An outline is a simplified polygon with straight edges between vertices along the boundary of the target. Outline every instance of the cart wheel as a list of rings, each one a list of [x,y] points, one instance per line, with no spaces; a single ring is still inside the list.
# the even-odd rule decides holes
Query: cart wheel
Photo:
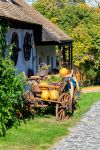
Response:
[[[63,105],[66,111],[67,112],[71,112],[72,110],[72,101],[71,96],[69,92],[68,92],[61,94],[61,97],[59,97],[60,101],[60,102],[64,102],[64,105]]]
[[[71,112],[72,110],[72,101],[70,93],[66,93],[65,98],[65,104],[66,110],[67,112]]]
[[[65,109],[61,108],[62,109],[57,108],[59,109],[57,116],[58,116],[57,119],[58,120],[64,120],[66,118],[66,114]]]
[[[60,102],[64,102],[62,104],[58,103],[57,105],[56,103],[56,118],[59,120],[64,120],[65,118],[69,118],[69,113],[72,114],[73,112],[73,108],[72,104],[73,106],[72,102],[73,103],[71,98],[70,93],[62,93],[58,100]]]
[[[73,98],[73,109],[76,110],[78,106],[77,101],[79,100],[80,94],[80,93],[77,89],[77,88],[74,89]]]
[[[66,93],[62,93],[59,98],[58,101],[58,102],[62,102],[62,104],[58,103],[56,105],[56,116],[57,120],[64,120],[66,117],[66,108],[65,110],[66,106],[66,98],[67,94]]]

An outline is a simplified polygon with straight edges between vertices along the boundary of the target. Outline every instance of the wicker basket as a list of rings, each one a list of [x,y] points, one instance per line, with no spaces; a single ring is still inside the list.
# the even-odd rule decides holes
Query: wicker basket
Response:
[[[38,72],[39,76],[47,76],[48,74],[48,67],[45,63],[41,63],[39,66]]]

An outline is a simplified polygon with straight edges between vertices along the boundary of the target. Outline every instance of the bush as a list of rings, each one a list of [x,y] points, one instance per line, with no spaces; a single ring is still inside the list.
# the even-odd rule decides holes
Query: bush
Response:
[[[23,101],[22,94],[24,91],[24,89],[22,81],[23,77],[20,73],[18,75],[16,68],[15,70],[14,64],[11,60],[11,46],[8,46],[6,41],[5,38],[5,34],[7,31],[8,27],[4,24],[7,24],[2,22],[0,26],[0,97],[1,95],[0,100],[0,136],[3,135],[3,137],[6,133],[6,130],[13,125],[17,125],[19,124],[19,120],[16,114],[18,114],[17,113],[22,106],[23,108]],[[9,53],[7,56],[4,56],[5,50],[6,49],[8,49]]]

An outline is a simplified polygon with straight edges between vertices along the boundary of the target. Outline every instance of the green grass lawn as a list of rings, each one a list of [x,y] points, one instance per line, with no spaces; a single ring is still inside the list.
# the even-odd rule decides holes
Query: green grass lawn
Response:
[[[100,100],[100,93],[89,93],[87,94],[81,94],[80,100],[78,102],[79,106],[72,117],[69,120],[61,121],[60,122],[55,120],[55,117],[51,116],[41,117],[35,117],[34,120],[27,121],[26,123],[21,123],[21,127],[20,125],[17,129],[15,128],[9,129],[5,138],[0,138],[0,150],[44,150],[51,146],[55,142],[64,136],[69,134],[69,128],[75,125],[86,111],[88,110],[93,103],[99,100]]]

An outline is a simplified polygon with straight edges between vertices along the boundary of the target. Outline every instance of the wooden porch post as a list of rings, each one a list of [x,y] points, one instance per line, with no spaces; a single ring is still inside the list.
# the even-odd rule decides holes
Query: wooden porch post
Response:
[[[63,62],[66,62],[66,53],[65,55],[66,48],[64,46],[62,52],[63,58]]]
[[[71,63],[70,59],[71,61],[70,54],[70,44],[68,47],[68,54],[69,60],[68,64],[70,69],[71,69],[70,63],[71,65],[70,61]]]
[[[71,70],[73,67],[73,53],[72,48],[72,44],[70,45],[71,47]]]
[[[69,52],[68,50],[69,55],[68,53],[69,57],[69,68],[72,69],[73,67],[73,57],[72,46],[72,42],[69,46]]]
[[[61,58],[62,54],[61,50],[61,46],[58,46],[59,52],[59,60],[58,64],[59,62],[59,67],[61,67]]]

